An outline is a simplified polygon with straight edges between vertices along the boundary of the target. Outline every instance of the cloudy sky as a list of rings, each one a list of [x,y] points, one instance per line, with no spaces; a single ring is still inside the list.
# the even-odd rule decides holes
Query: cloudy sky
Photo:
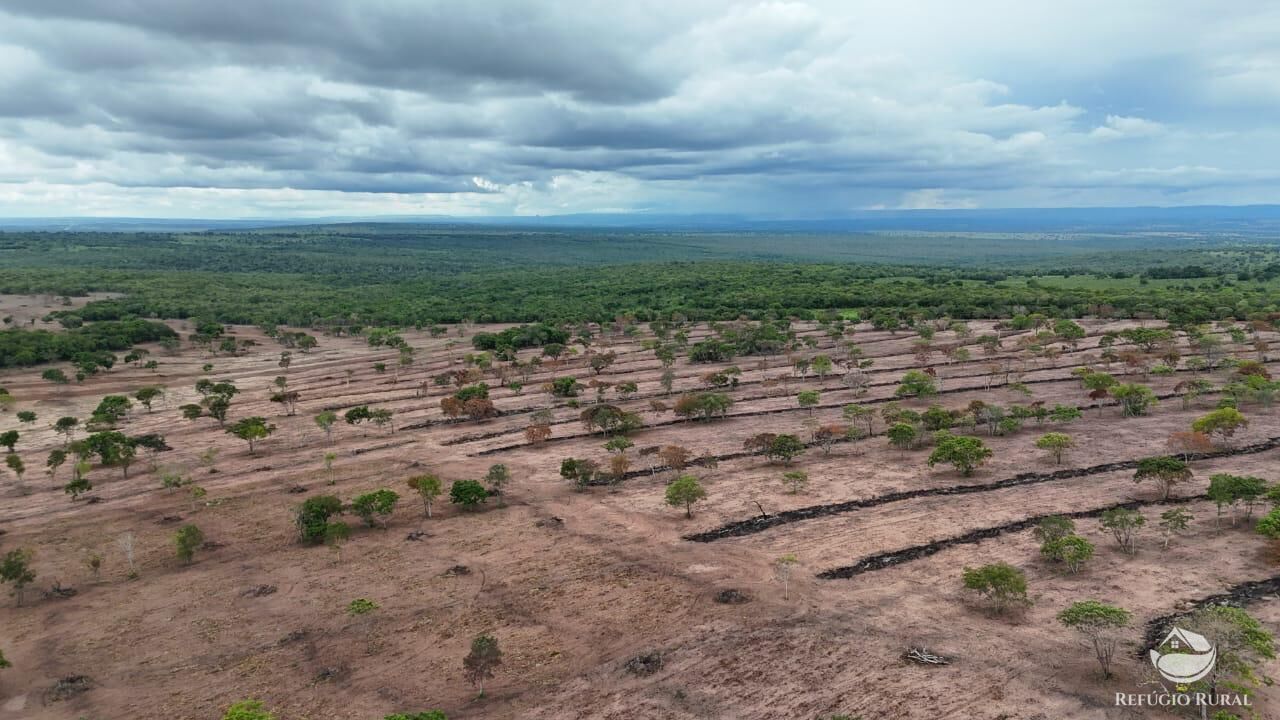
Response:
[[[820,218],[859,209],[1280,203],[1280,4],[1272,0],[1007,0],[811,0],[798,2],[491,0],[5,0],[0,6],[0,216],[92,215],[214,217],[418,214],[520,215],[589,212],[722,212]]]

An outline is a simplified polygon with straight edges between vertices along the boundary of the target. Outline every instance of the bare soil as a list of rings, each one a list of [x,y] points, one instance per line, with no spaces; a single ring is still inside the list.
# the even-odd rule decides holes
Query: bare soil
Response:
[[[1213,504],[1194,499],[1192,530],[1161,549],[1156,491],[1119,470],[968,494],[919,497],[781,525],[755,534],[702,543],[682,537],[759,514],[925,488],[938,488],[1164,454],[1166,438],[1215,405],[1214,394],[1185,409],[1171,397],[1145,417],[1124,419],[1114,405],[1092,410],[1066,428],[1028,426],[1010,437],[982,437],[996,454],[971,477],[926,465],[928,450],[895,451],[881,435],[809,451],[793,464],[811,477],[805,492],[790,494],[780,480],[785,467],[741,452],[744,439],[761,432],[810,433],[794,395],[802,388],[823,388],[816,420],[839,423],[842,403],[884,404],[913,358],[911,332],[892,334],[861,326],[853,337],[875,361],[865,397],[841,386],[839,376],[794,378],[786,355],[734,360],[744,372],[728,419],[686,423],[651,409],[663,369],[637,337],[610,335],[602,340],[619,358],[598,379],[639,384],[632,399],[604,398],[655,425],[633,434],[632,470],[645,469],[641,447],[679,443],[700,457],[739,456],[692,469],[708,490],[691,519],[662,501],[669,470],[579,492],[558,476],[563,457],[606,459],[602,436],[585,431],[575,408],[539,389],[554,376],[593,377],[582,355],[546,365],[516,394],[487,377],[500,418],[456,422],[443,416],[438,401],[453,391],[430,378],[461,365],[477,327],[452,328],[445,338],[407,330],[416,363],[395,377],[396,350],[369,347],[363,338],[323,337],[311,353],[293,352],[287,383],[303,397],[295,417],[269,401],[282,348],[255,328],[235,327],[234,335],[258,343],[237,356],[151,347],[156,371],[124,365],[61,389],[39,379],[40,368],[0,371],[0,383],[40,419],[31,427],[0,415],[0,430],[16,428],[27,474],[0,483],[0,550],[32,548],[38,577],[23,606],[0,606],[0,647],[14,667],[0,672],[0,718],[217,718],[234,700],[260,698],[283,719],[367,719],[437,707],[453,718],[883,718],[1155,718],[1180,716],[1114,707],[1114,694],[1157,688],[1151,666],[1138,655],[1145,623],[1236,584],[1277,575],[1275,554],[1247,521],[1215,529]],[[1123,554],[1093,519],[1077,522],[1098,553],[1078,576],[1043,563],[1030,531],[1008,533],[846,580],[820,580],[817,573],[867,557],[1047,513],[1072,512],[1135,499],[1149,518],[1134,556]],[[62,492],[69,467],[50,480],[43,459],[64,441],[48,426],[63,414],[86,418],[104,395],[134,392],[147,384],[167,388],[152,412],[136,406],[121,428],[126,434],[162,433],[174,450],[138,460],[125,478],[118,468],[93,468],[93,503]],[[1091,333],[1075,352],[1018,366],[1031,397],[1000,384],[986,390],[991,360],[975,344],[969,362],[928,361],[943,381],[937,404],[956,409],[972,401],[1090,405],[1070,369],[1098,358],[1097,335],[1126,323],[1083,321]],[[382,486],[403,496],[387,528],[358,528],[339,552],[297,543],[292,510],[307,496],[332,493],[345,500]],[[1136,618],[1109,680],[1101,680],[1091,650],[1054,618],[1065,605],[1089,597],[1130,608]],[[447,480],[479,479],[492,463],[506,463],[514,477],[503,507],[492,497],[480,512],[462,512],[442,498],[429,520],[404,480],[431,471]],[[253,452],[210,419],[184,420],[177,407],[200,399],[192,386],[202,376],[238,385],[230,417],[267,416],[279,429]],[[961,568],[998,561],[1024,569],[1035,603],[1025,614],[999,618],[964,595]],[[1195,461],[1195,479],[1174,490],[1181,497],[1202,494],[1212,473],[1229,472],[1278,480],[1280,450]],[[505,658],[481,698],[464,679],[461,660],[479,632],[497,636]],[[396,430],[337,423],[330,443],[311,418],[322,410],[364,405],[394,409]],[[197,523],[210,543],[186,566],[175,558],[172,535],[182,523]],[[1280,436],[1280,419],[1272,409],[1248,408],[1251,424],[1235,446]],[[1050,428],[1071,433],[1078,446],[1057,466],[1032,444]],[[556,414],[551,441],[530,446],[522,435],[533,411],[547,406]],[[199,502],[160,487],[159,472],[180,470],[209,493]],[[17,318],[44,317],[57,299],[8,297],[0,307]],[[680,359],[676,392],[700,388],[699,375],[726,365],[691,365]],[[950,666],[921,666],[900,658],[913,645],[950,657]],[[1261,717],[1280,716],[1280,690],[1263,687],[1252,700]],[[1280,631],[1280,602],[1264,598],[1249,607],[1273,632]],[[786,599],[772,562],[786,553],[798,558]],[[118,541],[127,532],[135,537],[138,577],[131,580]],[[1162,395],[1191,374],[1142,379]],[[823,332],[802,325],[818,351],[839,355]],[[355,617],[346,608],[357,597],[375,601],[377,610]],[[41,597],[55,582],[78,591],[71,597]],[[726,588],[740,591],[748,603],[716,602]],[[91,552],[105,558],[98,578],[84,564]],[[972,322],[975,338],[993,323]]]

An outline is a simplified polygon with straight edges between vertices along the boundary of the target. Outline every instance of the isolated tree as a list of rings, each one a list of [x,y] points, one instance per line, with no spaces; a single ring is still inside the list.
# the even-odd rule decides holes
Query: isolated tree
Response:
[[[562,460],[560,468],[561,477],[574,483],[576,489],[584,490],[596,475],[598,467],[594,461],[587,459],[577,459],[570,457]]]
[[[18,606],[22,606],[26,586],[33,582],[37,574],[31,569],[32,551],[28,549],[16,548],[7,552],[0,560],[0,582],[12,584],[13,588],[11,592],[15,597]]]
[[[787,472],[782,475],[783,481],[791,494],[796,494],[802,491],[807,485],[809,478],[807,472],[797,470]]]
[[[1160,490],[1162,500],[1168,499],[1174,486],[1191,478],[1193,473],[1185,462],[1169,456],[1148,457],[1140,460],[1134,474],[1134,481],[1136,485],[1146,481],[1153,481]]]
[[[805,390],[799,392],[797,396],[797,401],[800,407],[808,409],[810,416],[813,415],[814,410],[820,401],[820,393],[815,390]]]
[[[1056,432],[1051,432],[1043,435],[1036,440],[1035,444],[1037,448],[1047,451],[1053,457],[1056,464],[1061,464],[1064,454],[1069,450],[1074,447],[1074,441],[1070,436],[1064,433]]]
[[[149,414],[152,410],[152,405],[156,399],[163,397],[164,393],[162,388],[151,386],[140,388],[133,397],[146,409]]]
[[[70,380],[63,370],[56,368],[49,368],[42,372],[41,376],[44,380],[52,383],[56,385],[64,385],[69,384]]]
[[[1159,524],[1163,534],[1162,549],[1167,549],[1173,536],[1181,534],[1187,530],[1190,522],[1194,518],[1186,508],[1178,507],[1162,512]]]
[[[1192,424],[1192,430],[1218,439],[1220,443],[1227,444],[1237,431],[1248,426],[1248,420],[1234,407],[1222,407],[1207,414],[1195,420]]]
[[[911,370],[904,374],[894,395],[900,397],[927,397],[937,394],[937,388],[935,379],[926,373],[918,370]]]
[[[689,475],[685,475],[678,478],[666,487],[665,500],[668,505],[674,507],[683,507],[686,511],[686,518],[691,518],[692,505],[706,498],[706,493],[696,477]]]
[[[24,424],[33,424],[37,419],[37,414],[33,411],[27,410],[25,411],[20,411],[15,415],[19,421]]]
[[[64,446],[70,443],[76,429],[79,425],[79,421],[76,417],[65,416],[59,418],[54,424],[54,428],[57,433],[64,435]]]
[[[452,483],[450,489],[450,502],[459,506],[466,510],[476,510],[480,504],[485,502],[488,496],[488,492],[480,482],[473,480],[459,480]]]
[[[59,449],[55,449],[50,452],[46,461],[46,468],[51,480],[56,480],[56,475],[58,470],[65,462],[67,458],[67,454],[65,450]]]
[[[1146,415],[1149,409],[1158,402],[1154,392],[1148,387],[1135,384],[1116,385],[1110,389],[1110,394],[1121,404],[1124,416],[1129,417]]]
[[[174,540],[178,559],[185,564],[190,564],[196,551],[205,540],[202,531],[193,524],[186,524],[176,532]]]
[[[19,455],[11,453],[6,456],[6,465],[17,477],[20,484],[26,469],[24,464]]]
[[[424,517],[430,518],[432,514],[432,509],[435,501],[443,492],[441,479],[432,473],[411,477],[407,481],[407,485],[418,493],[424,504]]]
[[[246,441],[249,447],[250,453],[254,455],[256,442],[265,439],[275,432],[276,426],[267,422],[265,418],[257,416],[240,419],[225,430],[226,432]]]
[[[962,582],[964,587],[977,593],[991,603],[995,612],[1002,613],[1011,608],[1030,605],[1031,601],[1027,595],[1027,586],[1024,573],[1018,569],[1005,563],[994,563],[974,568],[964,567],[962,577]]]
[[[845,419],[854,422],[858,422],[865,423],[867,436],[873,434],[874,428],[875,413],[873,409],[865,406],[854,404],[848,404],[843,407],[842,414]]]
[[[120,395],[108,395],[103,398],[91,415],[93,422],[104,425],[113,426],[126,415],[132,407],[132,403],[127,397]]]
[[[504,488],[509,484],[511,477],[508,467],[504,464],[494,464],[489,467],[484,479],[488,486],[488,492],[497,497],[499,506],[505,506]]]
[[[675,445],[667,445],[662,447],[658,450],[657,454],[665,466],[678,473],[686,467],[693,456],[691,451],[683,446]]]
[[[1135,510],[1122,507],[1116,507],[1108,510],[1101,515],[1101,527],[1110,532],[1122,550],[1126,553],[1131,555],[1136,552],[1136,533],[1145,524],[1146,518]]]
[[[994,454],[979,438],[967,436],[956,436],[944,431],[937,433],[936,446],[928,459],[928,465],[932,467],[939,463],[951,464],[965,476],[971,476],[975,468],[983,464]]]
[[[1093,556],[1095,549],[1092,543],[1084,538],[1074,534],[1068,534],[1063,536],[1047,539],[1042,543],[1040,551],[1043,557],[1047,560],[1064,563],[1070,573],[1077,573],[1085,563]]]
[[[338,417],[336,413],[332,411],[324,411],[314,416],[314,423],[323,430],[328,441],[332,441],[332,428]]]
[[[322,495],[308,498],[295,510],[295,524],[298,529],[301,542],[312,544],[319,544],[324,541],[325,531],[331,517],[343,513],[343,505],[337,497],[330,495]]]
[[[792,573],[798,563],[797,557],[793,554],[787,554],[777,558],[773,565],[775,577],[783,584],[784,590],[784,599],[789,600],[789,581]]]
[[[765,453],[770,460],[783,462],[784,465],[790,465],[793,460],[805,451],[805,445],[799,438],[791,434],[781,434],[772,438]]]
[[[2,651],[0,651],[0,669],[4,669],[11,668],[12,664],[5,658]]]
[[[494,671],[502,662],[502,654],[497,639],[490,635],[482,634],[473,638],[470,651],[463,661],[463,668],[468,681],[476,687],[480,696],[484,694],[484,681],[494,676]]]
[[[15,430],[10,430],[0,434],[0,446],[6,447],[9,453],[13,453],[16,444],[20,437],[19,432]]]
[[[914,446],[917,439],[918,433],[914,425],[904,422],[895,422],[887,428],[886,435],[890,444],[894,447],[900,450],[906,450]]]
[[[293,416],[296,411],[296,407],[301,397],[299,391],[283,390],[281,392],[273,393],[269,398],[271,402],[282,405],[285,409],[287,416]]]
[[[524,433],[526,440],[531,444],[536,444],[546,440],[551,436],[552,432],[549,422],[534,422],[525,428]]]
[[[1060,515],[1055,515],[1042,518],[1033,530],[1033,535],[1043,543],[1065,537],[1074,533],[1075,525],[1070,518]]]
[[[1216,449],[1211,439],[1203,433],[1192,431],[1172,432],[1166,442],[1166,446],[1175,453],[1182,456],[1184,462],[1190,461],[1192,455],[1212,452]]]
[[[1063,625],[1080,633],[1091,643],[1105,679],[1111,677],[1110,669],[1115,650],[1120,638],[1120,631],[1128,627],[1132,619],[1131,613],[1119,607],[1092,600],[1076,602],[1059,613],[1058,618]]]
[[[377,490],[357,496],[351,503],[350,509],[369,527],[374,527],[380,525],[385,529],[389,517],[393,512],[399,498],[398,494],[388,488],[382,488]]]

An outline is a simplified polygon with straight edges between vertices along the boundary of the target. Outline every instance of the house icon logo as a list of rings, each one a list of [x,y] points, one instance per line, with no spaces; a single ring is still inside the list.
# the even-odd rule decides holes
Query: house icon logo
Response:
[[[1176,627],[1174,627],[1156,649],[1149,650],[1149,654],[1153,665],[1164,678],[1181,686],[1190,684],[1206,677],[1213,669],[1217,659],[1217,648],[1202,635]]]

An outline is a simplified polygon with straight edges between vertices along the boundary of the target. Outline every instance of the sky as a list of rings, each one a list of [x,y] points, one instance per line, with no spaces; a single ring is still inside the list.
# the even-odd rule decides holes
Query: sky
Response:
[[[863,210],[1280,203],[1280,4],[1272,0],[1063,0],[811,0],[804,2],[493,0],[5,0],[0,6],[0,216],[287,217],[403,215],[547,215],[590,212],[727,213],[757,217],[816,218]]]

